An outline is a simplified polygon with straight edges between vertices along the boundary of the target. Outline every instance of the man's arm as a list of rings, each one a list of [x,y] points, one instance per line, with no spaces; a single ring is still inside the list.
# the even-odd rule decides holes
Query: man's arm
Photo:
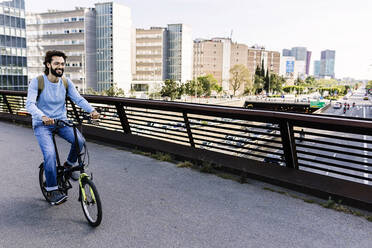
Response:
[[[86,99],[82,97],[76,89],[74,84],[73,83],[70,79],[67,79],[68,83],[68,95],[73,102],[79,106],[85,111],[91,114],[92,118],[94,119],[98,119],[99,117],[99,113],[90,105]]]

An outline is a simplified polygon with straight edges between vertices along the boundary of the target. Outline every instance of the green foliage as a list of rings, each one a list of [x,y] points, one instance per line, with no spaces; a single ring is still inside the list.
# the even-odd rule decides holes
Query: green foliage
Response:
[[[85,93],[85,94],[92,95],[100,95],[100,93],[96,91],[92,88],[88,88]]]
[[[107,96],[124,97],[125,95],[124,90],[121,88],[116,87],[118,86],[111,86],[109,89],[105,90],[102,91],[102,95]]]
[[[256,75],[255,75],[253,87],[253,92],[256,94],[258,94],[262,92],[264,88],[264,78],[262,76]]]
[[[180,92],[183,91],[179,89],[179,86],[177,82],[173,80],[169,79],[167,79],[164,83],[164,84],[160,92],[160,95],[163,97],[170,97],[171,100],[173,100],[181,97]]]
[[[372,88],[372,80],[371,80],[367,82],[366,88]]]
[[[231,74],[230,81],[230,85],[233,91],[233,95],[235,96],[237,91],[241,88],[241,86],[245,85],[244,89],[251,88],[252,88],[252,83],[250,79],[250,74],[248,69],[244,65],[240,64],[233,66],[230,70],[230,76]]]
[[[210,96],[213,90],[217,92],[217,93],[221,93],[222,91],[222,87],[218,85],[217,80],[212,76],[214,75],[208,74],[210,75],[202,76],[199,77],[195,80],[191,80],[187,82],[184,86],[184,93],[191,96],[199,96],[197,97],[204,96]]]

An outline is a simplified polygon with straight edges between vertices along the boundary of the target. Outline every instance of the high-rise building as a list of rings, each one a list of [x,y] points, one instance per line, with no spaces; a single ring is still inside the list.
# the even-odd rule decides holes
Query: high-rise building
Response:
[[[24,0],[9,0],[7,1],[0,1],[0,73],[0,88],[6,90],[26,90],[28,85],[27,70],[27,60],[26,37],[25,12],[25,4]]]
[[[135,51],[134,61],[135,59],[132,87],[133,90],[142,92],[144,91],[153,92],[163,81],[167,79],[167,32],[166,28],[158,27],[152,27],[149,29],[136,29],[135,34],[136,39],[134,47]]]
[[[108,2],[104,3],[95,3],[96,15],[96,34],[97,76],[98,92],[109,88],[112,86],[116,86],[123,89],[127,94],[130,90],[132,81],[131,56],[132,30],[131,9],[125,6],[114,2]]]
[[[28,13],[26,17],[27,31],[28,75],[30,79],[34,78],[43,73],[45,67],[43,64],[45,53],[50,50],[59,50],[64,52],[68,57],[66,62],[65,75],[71,79],[79,90],[83,91],[88,88],[96,89],[97,83],[96,76],[96,41],[95,36],[96,28],[95,11],[91,8],[75,8],[75,10],[61,11],[53,10],[43,13]]]
[[[192,79],[193,69],[193,44],[191,28],[184,24],[168,24],[168,40],[167,49],[168,47],[167,56],[167,78],[170,79],[181,82],[185,82]]]
[[[335,76],[334,70],[335,66],[335,51],[333,50],[323,50],[325,51],[321,51],[320,70],[319,75],[321,76],[319,77],[328,78],[326,77],[334,78]]]
[[[297,69],[294,70],[296,75],[293,75],[297,77],[303,78],[307,75],[309,75],[310,66],[311,60],[311,53],[309,50],[308,52],[306,47],[294,47],[290,49],[292,50],[287,49],[283,49],[282,54],[282,56],[291,56],[295,58],[295,63],[294,65]]]
[[[295,57],[289,56],[282,56],[280,60],[280,75],[286,77],[284,78],[289,78],[293,79],[294,78],[296,73],[295,70]]]
[[[291,50],[287,49],[283,49],[282,52],[282,56],[293,56],[291,54]]]
[[[319,77],[320,75],[320,64],[321,66],[320,60],[316,60],[315,62],[314,60],[314,74],[313,72],[314,77]]]
[[[291,50],[291,56],[294,56],[296,60],[305,61],[306,61],[307,53],[307,48],[305,47],[293,47]]]
[[[310,75],[310,70],[311,56],[312,52],[311,51],[307,51],[306,62],[306,75]]]

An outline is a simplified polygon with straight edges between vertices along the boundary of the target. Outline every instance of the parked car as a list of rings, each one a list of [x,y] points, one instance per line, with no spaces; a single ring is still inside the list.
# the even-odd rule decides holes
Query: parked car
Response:
[[[335,104],[334,102],[333,108],[336,109],[340,109],[342,107],[342,103],[340,102],[336,102]]]
[[[269,154],[264,158],[264,162],[267,163],[273,164],[281,166],[285,166],[286,165],[284,161],[283,157],[275,154]]]

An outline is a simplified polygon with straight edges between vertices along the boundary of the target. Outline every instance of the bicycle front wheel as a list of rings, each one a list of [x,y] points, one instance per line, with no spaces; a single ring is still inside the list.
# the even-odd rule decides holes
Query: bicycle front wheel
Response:
[[[82,187],[80,188],[81,204],[84,214],[90,225],[95,227],[99,225],[101,223],[102,217],[102,207],[100,197],[96,188],[94,184],[90,179],[84,178],[82,181]]]
[[[50,199],[47,193],[46,188],[46,180],[44,172],[44,163],[41,163],[39,167],[39,183],[41,191],[43,195],[47,202],[50,202]]]

